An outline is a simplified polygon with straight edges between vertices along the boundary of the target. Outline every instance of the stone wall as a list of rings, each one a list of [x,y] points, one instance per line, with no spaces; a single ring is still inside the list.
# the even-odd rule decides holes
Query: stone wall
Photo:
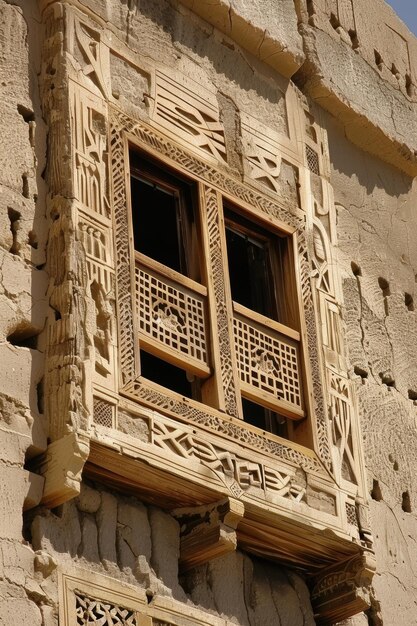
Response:
[[[203,3],[146,0],[142,2],[81,0],[79,5],[99,16],[109,33],[118,38],[132,54],[132,64],[112,55],[112,98],[126,111],[145,119],[150,99],[148,76],[133,69],[135,59],[151,60],[182,72],[215,94],[224,128],[229,164],[243,177],[241,133],[236,110],[243,110],[277,132],[288,132],[285,100],[291,75],[302,92],[315,101],[317,117],[328,133],[331,173],[337,211],[338,262],[343,276],[345,334],[349,350],[350,373],[356,388],[366,460],[377,565],[373,586],[373,605],[368,614],[351,618],[350,626],[414,626],[417,608],[416,437],[417,373],[416,279],[417,193],[412,177],[416,171],[415,41],[381,0],[377,0],[378,23],[369,25],[367,3],[356,0],[343,13],[340,2],[283,1],[271,8],[268,3],[218,2],[214,11]],[[172,515],[97,484],[83,483],[80,496],[52,511],[39,506],[43,479],[29,470],[31,460],[46,449],[48,432],[43,418],[44,328],[47,315],[49,279],[44,269],[50,216],[46,214],[47,187],[43,178],[47,157],[47,127],[42,118],[38,82],[43,34],[37,2],[0,0],[0,259],[0,485],[0,626],[12,626],[18,614],[21,625],[54,626],[58,624],[58,572],[61,567],[77,567],[113,578],[146,592],[150,604],[159,595],[241,626],[276,624],[283,626],[308,626],[314,623],[306,582],[292,571],[237,552],[180,576],[178,572],[179,528]],[[291,172],[285,172],[280,192],[292,200]],[[380,39],[378,19],[393,37]]]

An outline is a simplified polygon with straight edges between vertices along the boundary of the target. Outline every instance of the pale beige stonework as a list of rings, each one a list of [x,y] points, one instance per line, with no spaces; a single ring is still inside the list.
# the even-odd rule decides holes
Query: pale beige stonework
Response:
[[[0,495],[0,626],[71,626],[230,626],[342,624],[346,626],[417,625],[416,517],[417,293],[416,208],[417,138],[417,41],[383,0],[143,0],[0,0]],[[129,146],[193,182],[201,228],[199,245],[204,281],[186,277],[132,249]],[[274,321],[232,301],[228,276],[223,202],[236,206],[249,220],[285,237],[294,250],[283,293],[298,311],[294,325]],[[200,401],[161,388],[141,374],[138,345],[202,379]],[[242,396],[282,413],[289,423],[290,440],[263,431],[243,420]],[[188,337],[178,349],[178,336]]]

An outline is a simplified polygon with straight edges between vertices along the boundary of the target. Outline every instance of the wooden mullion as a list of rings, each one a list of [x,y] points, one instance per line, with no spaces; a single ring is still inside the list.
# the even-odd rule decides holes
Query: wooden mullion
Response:
[[[242,418],[242,409],[239,391],[239,378],[233,350],[233,312],[228,281],[228,274],[224,228],[221,196],[215,189],[199,183],[202,233],[202,238],[206,262],[209,317],[211,321],[211,347],[212,357],[215,373],[211,380],[206,382],[202,390],[204,401],[215,406],[230,415]]]

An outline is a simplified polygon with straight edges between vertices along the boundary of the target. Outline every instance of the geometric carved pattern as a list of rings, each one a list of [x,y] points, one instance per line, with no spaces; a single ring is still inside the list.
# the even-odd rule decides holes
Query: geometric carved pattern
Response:
[[[153,443],[166,451],[180,456],[185,459],[197,459],[207,468],[214,472],[227,486],[233,496],[239,498],[243,492],[256,488],[296,502],[302,501],[305,496],[305,485],[296,478],[294,470],[272,468],[245,458],[211,443],[204,437],[200,437],[192,432],[167,423],[161,419],[153,423]]]
[[[261,391],[272,395],[274,400],[283,400],[301,409],[300,367],[297,343],[280,334],[259,325],[235,314],[234,319],[234,331],[236,355],[241,381],[252,387]]]
[[[356,507],[355,505],[347,502],[346,505],[346,514],[348,523],[357,526],[358,521],[357,523]]]
[[[162,343],[161,348],[168,348],[175,351],[183,359],[185,364],[195,361],[203,368],[207,366],[206,329],[204,310],[205,306],[205,298],[199,294],[157,273],[139,266],[137,261],[135,271],[136,292],[140,334]]]
[[[75,595],[76,601],[76,608],[77,626],[137,626],[136,611],[134,611],[101,601],[92,599],[86,596],[82,596],[76,593]]]
[[[93,419],[94,423],[111,428],[113,427],[113,405],[99,398],[95,397],[93,401],[94,410],[93,415]]]
[[[311,172],[312,172],[318,175],[320,174],[319,162],[319,158],[317,152],[311,148],[308,144],[305,145],[307,164]]]
[[[73,132],[75,148],[75,182],[77,198],[82,205],[101,216],[108,217],[109,211],[107,180],[107,144],[106,121],[101,100],[83,91],[82,98],[77,90],[71,96],[73,105],[72,112]]]
[[[301,293],[308,340],[309,356],[310,361],[315,408],[316,424],[318,439],[319,457],[329,470],[331,467],[331,458],[329,446],[328,432],[327,411],[325,407],[322,382],[318,366],[319,358],[319,351],[317,342],[316,319],[312,296],[311,277],[310,279],[311,268],[305,231],[300,229],[298,232],[298,257],[300,269],[301,289]]]
[[[243,163],[244,167],[245,181],[264,191],[267,189],[280,197],[284,195],[289,199],[288,192],[293,199],[288,201],[292,204],[297,194],[296,190],[298,175],[298,168],[292,164],[295,156],[292,143],[289,139],[287,132],[284,134],[276,132],[248,114],[241,112],[241,134],[245,158]],[[289,181],[287,177],[292,169]]]
[[[208,241],[208,260],[212,276],[214,301],[216,312],[217,333],[219,344],[220,372],[222,382],[226,412],[230,415],[237,416],[236,385],[231,357],[231,339],[229,335],[229,329],[224,276],[224,265],[222,257],[222,248],[220,244],[219,206],[218,195],[214,189],[205,187],[204,193]]]
[[[114,289],[114,280],[113,271],[109,266],[111,262],[109,256],[109,247],[106,235],[103,228],[97,224],[93,224],[86,220],[79,220],[78,237],[83,246],[84,251],[87,256],[87,268],[89,284],[95,281],[101,287],[106,295],[110,294]]]
[[[281,190],[279,177],[281,172],[281,157],[276,146],[272,143],[266,141],[262,141],[258,135],[251,137],[252,141],[251,140],[246,149],[246,155],[250,168],[250,179],[261,182],[268,188],[279,194]]]
[[[104,96],[108,96],[109,70],[109,52],[108,48],[101,40],[101,36],[100,32],[82,20],[74,12],[69,12],[68,29],[68,35],[69,49],[74,61],[76,60],[80,68],[78,79],[81,77],[82,84],[91,90],[96,87]]]
[[[211,411],[209,407],[199,405],[186,400],[175,402],[164,393],[140,380],[136,380],[126,386],[124,392],[163,413],[167,412],[175,417],[177,416],[194,424],[202,426],[231,440],[253,448],[297,465],[306,470],[322,475],[324,472],[322,464],[314,457],[305,454],[301,451],[282,441],[273,440],[260,433],[248,429],[236,421],[232,422],[219,417]]]
[[[154,119],[160,125],[172,132],[179,139],[185,141],[190,148],[195,147],[202,151],[204,155],[213,157],[221,162],[226,161],[226,153],[224,131],[219,118],[219,111],[216,97],[210,92],[204,89],[204,96],[198,94],[203,91],[201,86],[197,87],[195,83],[184,86],[159,70],[156,74],[156,98]]]
[[[126,195],[124,142],[121,132],[112,125],[111,143],[113,194],[113,203],[115,226],[117,273],[117,302],[120,331],[120,339],[119,354],[122,380],[124,384],[134,379],[137,373],[135,354],[136,345],[134,334],[134,306],[131,281],[129,237],[128,216]]]
[[[332,437],[335,448],[338,452],[339,458],[339,470],[344,479],[354,483],[358,484],[357,470],[354,455],[354,449],[352,439],[352,409],[349,394],[349,383],[348,379],[333,372],[328,369],[330,405],[330,416],[332,428]]]

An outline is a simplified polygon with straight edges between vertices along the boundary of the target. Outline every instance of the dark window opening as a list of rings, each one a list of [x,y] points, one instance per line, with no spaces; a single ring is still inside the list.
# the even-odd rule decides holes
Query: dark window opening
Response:
[[[196,222],[194,212],[194,189],[192,184],[144,159],[139,154],[131,153],[131,197],[134,244],[135,250],[182,274],[200,282],[200,275],[197,248]]]
[[[253,237],[246,233],[239,231],[228,225],[226,229],[226,235],[229,264],[229,271],[232,299],[252,310],[269,317],[274,317],[274,311],[275,307],[273,302],[272,281],[267,243]]]
[[[294,327],[288,299],[285,294],[284,277],[288,270],[289,247],[287,238],[276,235],[245,219],[226,208],[225,212],[226,224],[226,238],[229,275],[232,299],[236,302],[260,314],[290,326]]]
[[[200,380],[192,374],[161,359],[147,352],[140,350],[141,373],[145,378],[182,395],[183,396],[197,400],[200,400]]]
[[[258,428],[285,438],[289,438],[288,420],[283,416],[245,398],[242,398],[242,405],[244,421]]]

